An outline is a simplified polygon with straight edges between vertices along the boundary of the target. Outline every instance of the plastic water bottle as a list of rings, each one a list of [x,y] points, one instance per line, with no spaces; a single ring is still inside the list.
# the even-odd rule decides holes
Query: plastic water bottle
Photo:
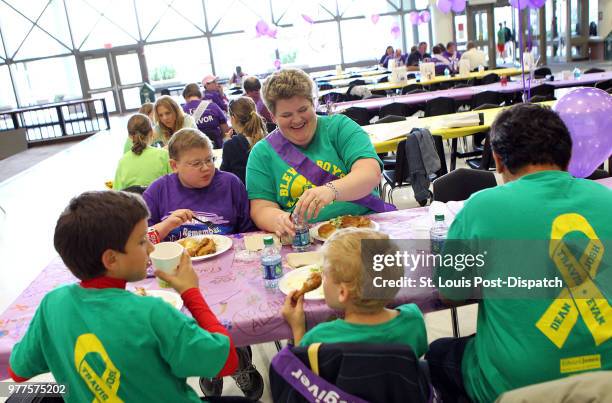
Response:
[[[282,268],[282,259],[279,251],[275,246],[272,236],[266,236],[264,239],[264,248],[261,254],[261,263],[263,271],[264,286],[267,288],[274,289],[278,287],[278,282],[283,273]]]
[[[574,79],[579,79],[581,76],[581,71],[577,66],[573,71],[573,75]]]
[[[430,231],[431,249],[431,254],[441,254],[443,249],[444,243],[447,237],[448,229],[447,225],[445,223],[445,218],[443,214],[441,215],[435,215],[435,222]]]
[[[295,214],[292,215],[292,220],[295,227],[295,236],[293,237],[292,246],[295,251],[299,252],[303,252],[307,250],[310,246],[311,242],[310,235],[309,226],[305,220],[300,220],[299,216]]]
[[[447,77],[451,76],[450,75],[450,72],[448,68],[445,68],[444,72],[444,76]]]

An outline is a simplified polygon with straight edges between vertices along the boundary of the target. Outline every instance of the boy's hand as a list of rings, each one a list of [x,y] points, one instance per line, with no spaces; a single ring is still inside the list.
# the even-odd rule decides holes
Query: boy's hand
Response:
[[[187,251],[184,251],[181,258],[177,271],[175,275],[170,274],[156,270],[155,275],[166,282],[180,294],[192,288],[199,288],[199,279],[192,266],[191,259]]]
[[[169,225],[173,225],[173,229],[187,222],[191,221],[194,214],[191,210],[187,209],[179,209],[172,212],[170,216],[168,216],[165,220]]]
[[[305,331],[305,316],[303,306],[304,299],[303,295],[299,297],[295,303],[293,301],[293,297],[297,290],[293,290],[286,298],[284,304],[281,310],[281,313],[283,317],[287,322],[293,331],[298,330]]]

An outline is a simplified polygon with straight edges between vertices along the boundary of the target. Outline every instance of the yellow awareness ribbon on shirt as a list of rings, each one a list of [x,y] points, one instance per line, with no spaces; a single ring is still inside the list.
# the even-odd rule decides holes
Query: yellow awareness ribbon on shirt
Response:
[[[567,285],[538,321],[535,326],[559,348],[563,346],[580,315],[594,339],[596,347],[612,337],[612,309],[606,299],[593,281],[605,252],[604,246],[587,220],[579,214],[570,213],[558,216],[553,222],[549,247],[549,254]],[[564,236],[571,232],[581,232],[590,240],[578,261],[563,240]]]
[[[89,333],[78,336],[75,346],[74,358],[76,368],[90,390],[94,395],[93,403],[103,402],[116,403],[124,403],[117,395],[120,384],[120,373],[111,360],[100,340],[93,333]],[[85,359],[87,354],[98,353],[105,364],[105,370],[100,377]]]

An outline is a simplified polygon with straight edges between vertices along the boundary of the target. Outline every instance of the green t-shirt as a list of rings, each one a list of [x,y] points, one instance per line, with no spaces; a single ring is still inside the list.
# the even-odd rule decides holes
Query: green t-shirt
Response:
[[[317,116],[317,127],[313,139],[306,149],[298,146],[299,150],[322,168],[336,176],[343,177],[349,173],[354,163],[359,159],[370,158],[376,159],[382,167],[382,163],[378,157],[368,136],[359,125],[345,115]],[[282,160],[267,141],[260,141],[253,148],[249,156],[246,173],[246,182],[249,199],[262,199],[278,203],[282,210],[290,211],[297,202],[302,193],[315,186]],[[335,202],[323,208],[315,221],[324,221],[342,215],[361,215],[372,213],[369,209],[351,202]],[[371,193],[378,196],[378,192],[375,188]]]
[[[86,289],[74,284],[51,291],[44,297],[23,339],[14,346],[10,359],[11,369],[19,376],[28,378],[51,371],[58,383],[69,384],[69,395],[64,398],[68,402],[90,402],[103,395],[118,396],[123,402],[201,402],[196,393],[185,381],[188,376],[212,377],[218,374],[225,364],[229,353],[229,338],[220,334],[212,334],[200,328],[196,322],[159,298],[139,296],[120,288]]]
[[[126,152],[131,151],[133,144],[133,143],[130,137],[128,136],[124,144],[123,154],[128,153]]]
[[[502,28],[500,28],[497,33],[498,44],[505,44],[505,30]]]
[[[142,155],[137,155],[131,151],[128,152],[120,159],[113,184],[113,189],[117,190],[121,190],[131,186],[149,186],[155,179],[172,172],[169,162],[168,150],[164,149],[160,149],[149,146],[143,150]]]
[[[396,308],[399,312],[398,316],[387,322],[375,325],[353,324],[341,319],[318,324],[304,335],[300,345],[304,347],[317,342],[326,343],[366,343],[389,344],[408,344],[419,358],[427,349],[427,337],[425,323],[421,312],[417,305],[411,303],[402,305]]]
[[[569,298],[567,307],[559,300],[541,297],[537,299],[490,299],[486,297],[479,302],[476,336],[468,343],[463,356],[462,371],[467,392],[474,401],[492,402],[503,392],[528,385],[556,379],[590,369],[612,370],[612,333],[608,324],[599,329],[603,341],[597,346],[581,312],[568,332],[561,331],[558,324],[566,321],[569,304],[572,313],[577,313],[576,302]],[[505,185],[479,192],[471,197],[456,217],[449,231],[448,239],[494,240],[497,247],[510,246],[517,240],[524,240],[538,246],[535,250],[508,251],[507,259],[500,259],[487,266],[482,275],[486,279],[506,278],[518,272],[529,273],[541,273],[538,277],[550,279],[556,276],[563,278],[549,255],[548,246],[555,233],[565,240],[591,227],[600,241],[609,246],[612,238],[612,191],[593,181],[573,178],[569,173],[560,171],[545,171],[528,175]],[[610,264],[611,251],[605,251],[602,262],[593,281],[609,303],[612,293],[612,271]],[[437,270],[443,279],[456,278],[458,274],[450,272]],[[609,312],[598,316],[603,322],[612,320]],[[555,301],[561,302],[560,309],[550,309]],[[521,266],[517,265],[521,255],[528,255]],[[599,300],[599,307],[606,305]]]

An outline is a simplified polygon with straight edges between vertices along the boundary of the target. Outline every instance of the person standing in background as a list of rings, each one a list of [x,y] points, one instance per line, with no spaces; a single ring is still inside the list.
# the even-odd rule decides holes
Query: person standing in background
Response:
[[[499,55],[499,56],[502,60],[503,63],[505,63],[505,31],[503,27],[502,28],[502,23],[499,23],[499,29],[497,33],[497,48]]]

